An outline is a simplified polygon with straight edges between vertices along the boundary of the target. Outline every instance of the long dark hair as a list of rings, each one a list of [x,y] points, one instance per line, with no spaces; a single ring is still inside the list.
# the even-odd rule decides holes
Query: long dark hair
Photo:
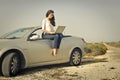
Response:
[[[55,26],[55,17],[54,16],[50,19],[50,23],[54,26]],[[52,10],[48,10],[46,14],[46,17],[48,17],[50,13],[54,13],[54,11]]]

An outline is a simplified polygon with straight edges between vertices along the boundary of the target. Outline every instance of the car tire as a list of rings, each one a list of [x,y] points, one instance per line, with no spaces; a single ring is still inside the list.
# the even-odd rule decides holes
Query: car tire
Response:
[[[80,65],[82,57],[82,53],[81,53],[80,49],[74,49],[71,54],[70,59],[70,65],[75,66],[76,66]]]
[[[19,71],[20,67],[20,62],[18,54],[17,54],[13,52],[8,52],[10,53],[6,56],[5,57],[3,60],[2,65],[2,72],[3,76],[8,76],[6,77],[12,76],[16,76]]]

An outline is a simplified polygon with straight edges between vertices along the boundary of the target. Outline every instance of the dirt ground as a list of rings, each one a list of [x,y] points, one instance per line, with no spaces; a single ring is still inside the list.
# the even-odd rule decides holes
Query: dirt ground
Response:
[[[120,80],[120,48],[118,48],[112,47],[107,45],[108,50],[106,54],[104,55],[93,57],[86,57],[82,62],[80,66],[70,66],[67,64],[61,64],[46,66],[38,67],[22,70],[20,74],[17,75],[19,76],[13,77],[6,77],[8,78],[1,76],[0,75],[0,80]]]

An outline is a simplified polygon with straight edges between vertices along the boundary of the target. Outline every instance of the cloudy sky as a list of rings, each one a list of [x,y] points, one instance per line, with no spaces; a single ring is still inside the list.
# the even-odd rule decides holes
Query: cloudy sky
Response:
[[[41,22],[44,17],[45,19],[45,15],[47,11],[47,10],[51,9],[55,11],[56,24],[58,25],[62,25],[66,26],[65,33],[66,34],[70,34],[75,36],[82,37],[88,42],[92,42],[107,41],[120,41],[120,0],[0,0],[0,35],[22,27],[28,27],[41,25]]]

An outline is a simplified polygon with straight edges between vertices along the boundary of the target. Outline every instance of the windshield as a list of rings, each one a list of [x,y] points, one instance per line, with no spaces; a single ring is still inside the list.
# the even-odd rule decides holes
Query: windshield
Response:
[[[9,39],[16,39],[21,38],[25,35],[30,31],[31,31],[31,28],[26,28],[22,29],[19,29],[10,33],[8,33],[4,35],[1,37],[0,38]]]

